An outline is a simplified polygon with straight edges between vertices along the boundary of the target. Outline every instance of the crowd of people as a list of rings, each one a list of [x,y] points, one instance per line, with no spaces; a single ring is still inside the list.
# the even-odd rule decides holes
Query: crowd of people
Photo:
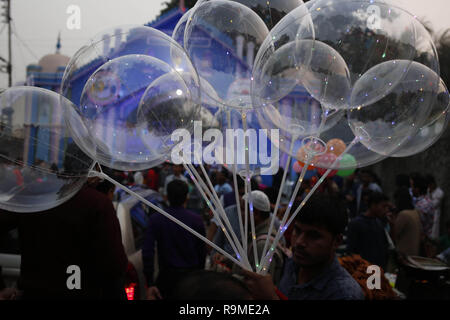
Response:
[[[437,258],[449,264],[450,222],[442,219],[442,205],[444,194],[432,176],[415,173],[397,176],[395,193],[391,199],[383,191],[383,183],[371,170],[359,170],[345,178],[337,176],[327,178],[308,201],[284,233],[274,252],[266,275],[244,270],[227,257],[242,258],[236,255],[236,246],[228,240],[232,231],[241,241],[246,208],[249,196],[245,191],[245,183],[239,176],[236,182],[237,194],[232,176],[225,168],[206,166],[206,172],[220,200],[229,224],[220,223],[182,165],[165,164],[143,172],[107,172],[117,181],[131,188],[150,189],[161,195],[159,206],[172,216],[199,234],[206,237],[229,255],[223,254],[183,228],[156,212],[150,210],[142,248],[142,258],[148,299],[277,299],[310,300],[367,299],[363,285],[339,260],[342,256],[357,255],[371,265],[379,266],[384,272],[398,274],[398,290],[407,294],[412,282],[401,270],[401,265],[411,256]],[[121,241],[120,226],[114,212],[113,201],[120,202],[124,192],[116,190],[113,184],[94,178],[76,196],[61,206],[41,213],[23,215],[0,211],[0,235],[18,227],[22,260],[19,284],[24,299],[57,297],[78,298],[125,298],[123,290],[127,261]],[[273,240],[281,226],[281,221],[286,210],[295,211],[320,177],[314,176],[304,181],[293,203],[288,202],[291,197],[288,188],[283,188],[280,207],[274,215],[274,211],[283,173],[282,167],[274,177],[271,186],[265,186],[258,177],[251,180],[251,197],[253,206],[254,236],[248,222],[247,257],[253,271],[257,268],[267,240]],[[66,290],[66,265],[79,265],[86,271],[81,290],[75,292]],[[17,296],[17,291],[0,287],[2,299]],[[198,168],[198,173],[205,179],[204,173]],[[194,279],[212,279],[199,282]],[[269,235],[272,220],[274,225]],[[159,266],[155,271],[155,260]]]

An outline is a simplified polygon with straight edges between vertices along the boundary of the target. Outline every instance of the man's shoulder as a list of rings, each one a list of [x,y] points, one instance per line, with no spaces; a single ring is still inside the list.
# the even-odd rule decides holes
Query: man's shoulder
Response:
[[[328,299],[353,300],[360,300],[364,299],[364,294],[361,287],[355,279],[348,273],[346,269],[339,265],[334,271],[332,276],[329,280],[329,286]]]
[[[366,223],[366,220],[364,215],[358,215],[349,222],[348,227],[351,228],[352,228],[367,224]]]
[[[199,225],[203,226],[203,220],[200,214],[194,212],[187,209],[183,209],[183,215],[187,216],[191,222],[197,225]]]

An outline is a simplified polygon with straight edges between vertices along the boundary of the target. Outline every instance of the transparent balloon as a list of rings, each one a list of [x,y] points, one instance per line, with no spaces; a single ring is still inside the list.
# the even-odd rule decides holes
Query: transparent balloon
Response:
[[[24,213],[44,211],[57,206],[68,200],[78,192],[86,181],[89,172],[94,162],[75,143],[67,126],[64,116],[66,112],[74,109],[73,105],[69,100],[62,98],[55,92],[40,88],[19,86],[10,88],[0,93],[0,151],[0,208],[5,210]]]
[[[286,18],[293,20],[298,27],[295,40],[315,40],[325,43],[339,53],[346,63],[350,73],[351,87],[370,69],[379,64],[391,60],[399,60],[412,61],[416,55],[416,18],[390,1],[372,0],[374,1],[352,0],[333,1],[325,0],[310,1],[305,5],[308,9],[308,13],[298,9],[292,11]],[[395,84],[401,80],[403,66],[394,66],[384,74],[385,81],[380,81],[368,88],[364,87],[365,91],[359,90],[364,94],[357,95],[353,94],[351,99],[345,101],[349,108],[363,107],[372,104],[389,89],[389,83]]]
[[[294,9],[305,3],[301,0],[239,0],[228,0],[242,4],[248,7],[256,13],[264,22],[269,30],[270,30],[285,16]],[[196,6],[202,3],[216,0],[200,0],[196,2]]]
[[[449,92],[443,80],[441,78],[439,89],[431,110],[430,114],[424,124],[415,135],[411,136],[404,142],[400,148],[391,155],[393,157],[407,157],[422,152],[431,146],[440,138],[447,128],[449,119]]]
[[[178,131],[182,135],[190,135],[194,130],[194,121],[198,117],[197,113],[199,108],[198,102],[193,100],[188,87],[177,72],[172,72],[163,75],[154,80],[146,89],[141,98],[137,112],[137,116],[140,130],[139,134],[148,150],[156,152],[159,150],[164,150],[174,145],[178,141],[173,141],[173,136]]]
[[[172,38],[179,44],[184,48],[184,38],[186,26],[194,9],[189,9],[191,10],[186,11],[183,15],[178,21],[172,33]],[[199,1],[197,1],[196,5],[197,5]]]
[[[311,57],[307,56],[299,57],[299,52],[295,51],[298,35],[299,24],[303,24],[304,29],[309,29],[311,34],[313,29],[312,21],[308,19],[309,13],[307,5],[302,5],[284,17],[269,33],[258,52],[253,66],[252,83],[252,101],[255,108],[260,107],[266,103],[274,102],[279,100],[289,93],[297,84],[300,77],[299,68],[299,64],[307,65]],[[297,16],[305,17],[298,20]],[[307,51],[303,53],[309,53],[312,51]]]
[[[111,60],[96,70],[87,81],[80,97],[80,106],[77,111],[81,117],[86,128],[91,135],[91,139],[86,144],[85,139],[80,139],[80,146],[102,164],[120,170],[142,170],[162,163],[169,149],[162,140],[155,141],[151,149],[145,146],[141,133],[147,126],[138,116],[138,109],[140,101],[147,87],[155,80],[165,74],[176,73],[169,65],[158,59],[143,55],[126,55]],[[77,138],[83,135],[77,129]]]
[[[396,84],[392,84],[393,88],[384,97],[373,104],[362,108],[353,109],[348,112],[349,118],[349,123],[354,133],[360,138],[360,142],[365,145],[368,149],[387,156],[395,152],[409,136],[416,134],[429,115],[438,92],[440,78],[433,70],[417,62],[399,60],[394,62],[390,61],[375,66],[374,69],[379,68],[385,68],[384,64],[393,65],[400,66],[403,70],[402,80]],[[361,82],[371,82],[372,78],[368,76],[360,79]],[[370,70],[366,74],[372,74]]]
[[[184,46],[194,65],[199,75],[212,86],[220,99],[226,106],[239,109],[251,109],[250,89],[253,60],[262,43],[268,34],[268,29],[259,16],[249,8],[237,2],[231,1],[216,0],[203,2],[195,7],[186,26],[184,38]],[[208,95],[213,99],[209,92],[202,90],[202,94]]]
[[[278,130],[279,134],[279,139],[271,142],[278,148],[297,159],[299,150],[304,147],[304,139],[310,137],[315,137],[319,136],[321,132],[328,130],[336,125],[345,114],[343,110],[329,110],[325,108],[315,99],[310,94],[303,86],[297,85],[288,95],[275,104],[269,104],[262,108],[255,109],[261,127],[269,130],[274,129]],[[318,147],[325,148],[319,142]]]
[[[296,40],[298,41],[288,43],[275,51],[263,66],[256,64],[254,68],[254,79],[252,87],[252,100],[255,108],[262,107],[268,103],[272,103],[279,100],[287,95],[296,85],[300,84],[317,100],[328,109],[344,109],[348,108],[348,101],[351,94],[350,74],[346,63],[340,54],[330,46],[320,41],[314,40]]]
[[[127,26],[107,31],[95,37],[72,58],[64,74],[62,85],[62,94],[72,100],[77,106],[76,111],[83,118],[83,123],[71,123],[70,127],[74,130],[74,137],[79,145],[102,164],[120,170],[142,170],[159,164],[166,160],[171,147],[163,141],[155,142],[152,148],[147,148],[143,141],[142,127],[148,127],[138,119],[137,112],[141,99],[148,86],[156,79],[164,74],[177,73],[182,79],[189,92],[189,100],[197,102],[192,106],[198,106],[200,99],[200,81],[197,74],[184,50],[171,38],[160,31],[149,27],[135,26]],[[195,119],[195,113],[189,121]]]

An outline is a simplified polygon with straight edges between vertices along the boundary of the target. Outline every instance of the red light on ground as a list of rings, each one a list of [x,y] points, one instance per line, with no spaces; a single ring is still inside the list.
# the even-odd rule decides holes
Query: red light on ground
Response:
[[[126,293],[127,297],[127,300],[134,300],[135,290],[136,283],[131,283],[130,286],[125,288]]]

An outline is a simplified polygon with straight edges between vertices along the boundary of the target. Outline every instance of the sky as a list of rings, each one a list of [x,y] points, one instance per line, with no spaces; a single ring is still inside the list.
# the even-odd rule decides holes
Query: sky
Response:
[[[47,54],[55,52],[58,33],[61,32],[62,45],[61,53],[70,57],[92,37],[107,29],[126,24],[144,24],[154,20],[164,6],[165,0],[34,0],[12,0],[13,32],[13,83],[24,81],[26,74],[26,66],[33,63],[37,63],[40,58]],[[450,0],[392,0],[405,9],[430,23],[436,32],[450,27],[450,20],[448,16],[450,5]],[[74,5],[80,9],[80,29],[68,29],[67,22],[73,14],[67,13],[67,9]],[[4,24],[0,23],[0,57],[7,59],[7,29]],[[0,88],[7,87],[7,74],[0,74]]]

